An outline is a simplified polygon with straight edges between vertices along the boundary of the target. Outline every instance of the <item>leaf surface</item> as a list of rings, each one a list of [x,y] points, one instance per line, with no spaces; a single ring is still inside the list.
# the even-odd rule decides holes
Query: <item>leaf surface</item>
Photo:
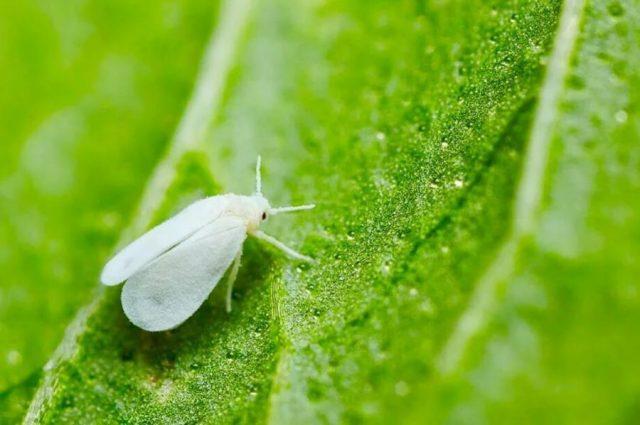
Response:
[[[228,191],[250,193],[254,158],[261,152],[265,164],[264,191],[273,204],[316,202],[316,211],[272,218],[264,230],[319,260],[319,266],[299,265],[255,241],[248,241],[231,314],[226,314],[219,290],[193,318],[175,331],[151,335],[130,325],[121,311],[118,288],[106,289],[79,315],[46,372],[26,419],[44,422],[231,423],[440,422],[632,422],[638,413],[637,358],[640,342],[634,327],[640,313],[637,286],[639,243],[638,190],[638,63],[639,9],[633,2],[484,2],[336,1],[328,2],[226,1],[208,48],[194,92],[168,154],[152,176],[135,221],[123,238],[128,240],[201,194]]]

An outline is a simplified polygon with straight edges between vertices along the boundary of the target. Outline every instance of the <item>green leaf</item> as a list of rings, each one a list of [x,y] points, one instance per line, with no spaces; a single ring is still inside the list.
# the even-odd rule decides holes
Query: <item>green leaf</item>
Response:
[[[208,1],[198,0],[183,4],[166,0],[152,9],[126,1],[27,1],[1,3],[0,8],[0,77],[3,86],[0,95],[0,268],[3,272],[0,288],[0,423],[14,422],[23,416],[40,371],[64,334],[64,330],[79,308],[93,298],[100,268],[112,249],[119,229],[125,225],[148,176],[176,125],[187,97],[217,8]]]
[[[77,317],[46,370],[27,417],[27,423],[134,423],[499,422],[636,422],[640,413],[639,337],[636,329],[640,312],[637,276],[640,262],[639,176],[640,8],[633,2],[435,2],[427,3],[397,0],[310,2],[231,0],[224,3],[191,99],[167,154],[152,176],[132,225],[122,237],[122,244],[199,196],[223,191],[250,193],[256,154],[263,154],[265,192],[273,204],[316,202],[316,211],[272,219],[265,230],[320,261],[316,266],[298,264],[254,240],[248,240],[231,313],[225,314],[220,287],[190,320],[174,331],[152,334],[133,327],[121,312],[118,287],[105,289]]]

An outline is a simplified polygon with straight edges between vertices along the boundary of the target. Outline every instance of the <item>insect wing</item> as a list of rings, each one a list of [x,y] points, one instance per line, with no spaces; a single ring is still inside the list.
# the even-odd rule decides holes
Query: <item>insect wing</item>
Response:
[[[127,279],[148,263],[174,246],[188,238],[204,226],[218,219],[227,205],[227,198],[223,196],[214,196],[195,202],[173,217],[153,228],[123,249],[105,265],[101,275],[101,282],[106,285],[116,285]]]
[[[246,225],[243,220],[233,217],[222,217],[203,228],[184,242],[164,254],[136,273],[125,283],[121,297],[123,309],[131,322],[143,329],[150,331],[160,331],[175,328],[195,313],[222,277],[241,248],[246,236]]]

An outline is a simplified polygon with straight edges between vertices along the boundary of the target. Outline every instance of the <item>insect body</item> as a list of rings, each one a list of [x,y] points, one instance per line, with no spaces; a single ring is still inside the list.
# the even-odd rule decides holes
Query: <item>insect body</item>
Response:
[[[102,284],[111,286],[126,281],[121,296],[123,310],[133,324],[148,331],[160,331],[175,328],[189,318],[202,304],[231,265],[225,307],[230,311],[232,289],[240,264],[243,242],[249,234],[270,243],[295,259],[313,262],[310,258],[295,251],[276,239],[259,230],[260,224],[270,216],[280,213],[311,209],[315,205],[307,205],[272,208],[261,192],[260,161],[259,156],[256,167],[256,194],[249,196],[228,194],[206,198],[195,202],[173,217],[155,227],[127,246],[106,264],[101,275]]]

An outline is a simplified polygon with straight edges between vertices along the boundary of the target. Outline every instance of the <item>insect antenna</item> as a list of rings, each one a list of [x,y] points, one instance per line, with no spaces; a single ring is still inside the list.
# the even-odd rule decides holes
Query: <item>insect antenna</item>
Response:
[[[261,157],[262,156],[258,155],[256,165],[256,194],[262,194],[261,169]]]
[[[280,213],[295,212],[295,211],[308,210],[315,208],[315,204],[307,204],[309,205],[291,206],[279,207],[275,208],[271,208],[269,212],[270,212],[271,215],[275,215]]]

